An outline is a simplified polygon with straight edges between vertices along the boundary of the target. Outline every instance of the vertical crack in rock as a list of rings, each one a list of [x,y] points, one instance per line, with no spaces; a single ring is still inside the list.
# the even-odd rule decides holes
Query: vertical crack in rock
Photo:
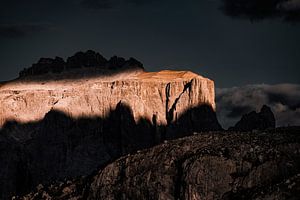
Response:
[[[167,121],[167,125],[170,125],[172,122],[174,118],[174,111],[176,111],[176,107],[178,102],[183,94],[188,90],[190,91],[191,90],[191,86],[193,81],[193,78],[192,80],[184,85],[184,89],[183,90],[175,100],[170,109],[169,111],[168,108],[169,99],[167,98],[167,109],[166,113],[167,117],[166,116]],[[169,92],[170,88],[170,87],[167,86],[168,90],[168,92]],[[168,98],[169,97],[169,93],[168,93],[166,93]]]
[[[169,82],[166,86],[166,92],[165,90],[166,96],[166,116],[167,124],[169,124],[169,111],[168,110],[169,104],[170,98],[169,100],[170,94],[170,84]]]
[[[186,159],[187,161],[187,156],[184,156],[182,160],[181,158],[176,164],[176,168],[177,172],[175,181],[174,192],[174,199],[177,200],[182,199],[183,195],[184,197],[183,191],[184,193],[184,189],[182,192],[182,188],[184,187],[183,177],[184,169],[183,171],[183,166],[182,166],[185,161]]]
[[[169,118],[169,111],[168,111],[170,99],[169,100],[170,96],[170,93],[171,83],[168,83],[166,86],[165,90],[166,98],[166,105],[165,110],[166,108],[165,112],[167,124],[166,126],[168,127],[169,123],[170,125],[171,120]],[[162,130],[161,139],[162,141],[166,139],[167,130],[165,127],[163,131]]]

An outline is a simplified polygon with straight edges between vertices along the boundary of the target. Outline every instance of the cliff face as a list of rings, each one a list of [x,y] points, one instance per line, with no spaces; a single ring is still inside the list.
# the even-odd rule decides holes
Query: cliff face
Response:
[[[166,139],[170,139],[192,134],[194,131],[217,130],[221,129],[215,115],[214,82],[191,72],[177,71],[145,72],[139,67],[128,67],[129,70],[101,69],[76,69],[71,72],[63,72],[54,76],[52,72],[44,74],[32,74],[31,67],[20,79],[0,85],[0,142],[1,146],[0,153],[0,193],[4,199],[13,194],[21,194],[27,191],[39,183],[47,183],[51,181],[90,173],[98,167],[122,155],[155,145]],[[113,58],[108,62],[117,64],[122,61]],[[77,61],[73,59],[72,63],[86,63],[86,61]],[[33,69],[40,69],[38,66]]]
[[[214,94],[214,82],[191,72],[179,71],[144,72],[136,71],[131,73],[116,75],[109,77],[80,80],[54,81],[39,83],[25,83],[21,80],[0,86],[0,126],[4,126],[5,122],[12,121],[23,123],[38,121],[44,118],[45,114],[52,110],[59,111],[74,119],[85,117],[100,117],[104,118],[121,103],[131,108],[136,122],[141,118],[145,118],[151,121],[155,118],[156,125],[166,125],[173,122],[189,109],[204,105],[210,106],[213,110],[215,109]]]

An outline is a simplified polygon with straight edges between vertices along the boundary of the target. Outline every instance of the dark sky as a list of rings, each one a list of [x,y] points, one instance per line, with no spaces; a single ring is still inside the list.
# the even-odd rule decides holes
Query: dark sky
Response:
[[[229,87],[250,84],[300,83],[300,24],[298,18],[300,7],[299,0],[288,0],[288,3],[277,3],[284,0],[277,0],[262,12],[259,3],[263,1],[251,0],[255,4],[244,6],[243,2],[248,0],[188,0],[184,1],[174,0],[33,0],[0,0],[0,81],[11,79],[16,77],[21,69],[30,66],[41,57],[49,57],[60,56],[65,58],[80,50],[84,51],[90,49],[98,51],[106,57],[117,55],[128,58],[132,56],[144,63],[147,70],[151,71],[165,69],[187,69],[191,70],[215,80],[217,87]]]

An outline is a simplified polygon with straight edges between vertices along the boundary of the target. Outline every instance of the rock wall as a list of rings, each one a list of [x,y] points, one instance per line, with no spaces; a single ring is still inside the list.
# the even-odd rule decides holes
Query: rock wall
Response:
[[[54,110],[63,112],[68,116],[76,119],[84,117],[100,117],[105,118],[111,110],[115,110],[118,102],[128,106],[132,109],[134,118],[137,122],[141,118],[145,118],[151,121],[155,115],[157,125],[166,125],[174,121],[187,110],[193,108],[203,105],[209,105],[213,110],[215,109],[214,94],[214,83],[210,80],[190,72],[161,71],[156,73],[146,72],[140,72],[122,77],[118,80],[118,75],[112,78],[107,77],[103,82],[101,78],[90,80],[76,80],[65,82],[61,81],[45,83],[26,83],[18,82],[8,83],[0,87],[0,126],[2,126],[8,121],[14,121],[22,123],[37,121],[41,120],[49,111]]]
[[[0,197],[5,199],[14,194],[21,194],[31,189],[39,183],[47,183],[56,180],[89,174],[100,166],[121,156],[141,149],[150,147],[167,139],[171,139],[193,134],[194,131],[217,130],[221,129],[215,114],[214,91],[214,82],[191,72],[179,71],[145,72],[142,70],[131,70],[89,77],[57,79],[48,78],[43,81],[42,77],[35,79],[20,79],[0,85],[0,143],[1,147],[0,154],[1,161],[0,166]]]

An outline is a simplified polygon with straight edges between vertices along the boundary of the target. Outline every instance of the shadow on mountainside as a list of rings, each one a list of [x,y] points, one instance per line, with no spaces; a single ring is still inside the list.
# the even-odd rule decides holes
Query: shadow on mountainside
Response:
[[[166,140],[191,135],[196,132],[222,129],[217,120],[214,110],[209,105],[204,105],[194,108],[189,109],[174,121],[164,126],[160,126],[156,124],[156,117],[154,114],[151,121],[145,118],[141,118],[136,122],[134,119],[131,108],[120,102],[114,111],[113,109],[106,118],[90,118],[72,119],[63,113],[54,110],[47,113],[43,120],[36,122],[21,124],[14,122],[7,122],[0,132],[0,199],[8,199],[10,196],[24,194],[40,183],[46,184],[56,180],[84,175],[87,175],[106,163],[110,162],[123,155],[134,152],[140,149],[149,148]]]
[[[32,75],[21,77],[16,78],[18,79],[11,80],[15,82],[28,83],[39,83],[44,84],[51,81],[64,81],[81,80],[95,78],[104,78],[111,77],[123,74],[126,74],[142,72],[145,71],[143,70],[145,69],[134,66],[123,67],[125,68],[116,69],[112,69],[90,68],[80,68],[69,71],[62,72],[58,74],[50,73],[32,76]],[[6,82],[1,82],[0,84],[10,83],[12,81],[4,81]]]

